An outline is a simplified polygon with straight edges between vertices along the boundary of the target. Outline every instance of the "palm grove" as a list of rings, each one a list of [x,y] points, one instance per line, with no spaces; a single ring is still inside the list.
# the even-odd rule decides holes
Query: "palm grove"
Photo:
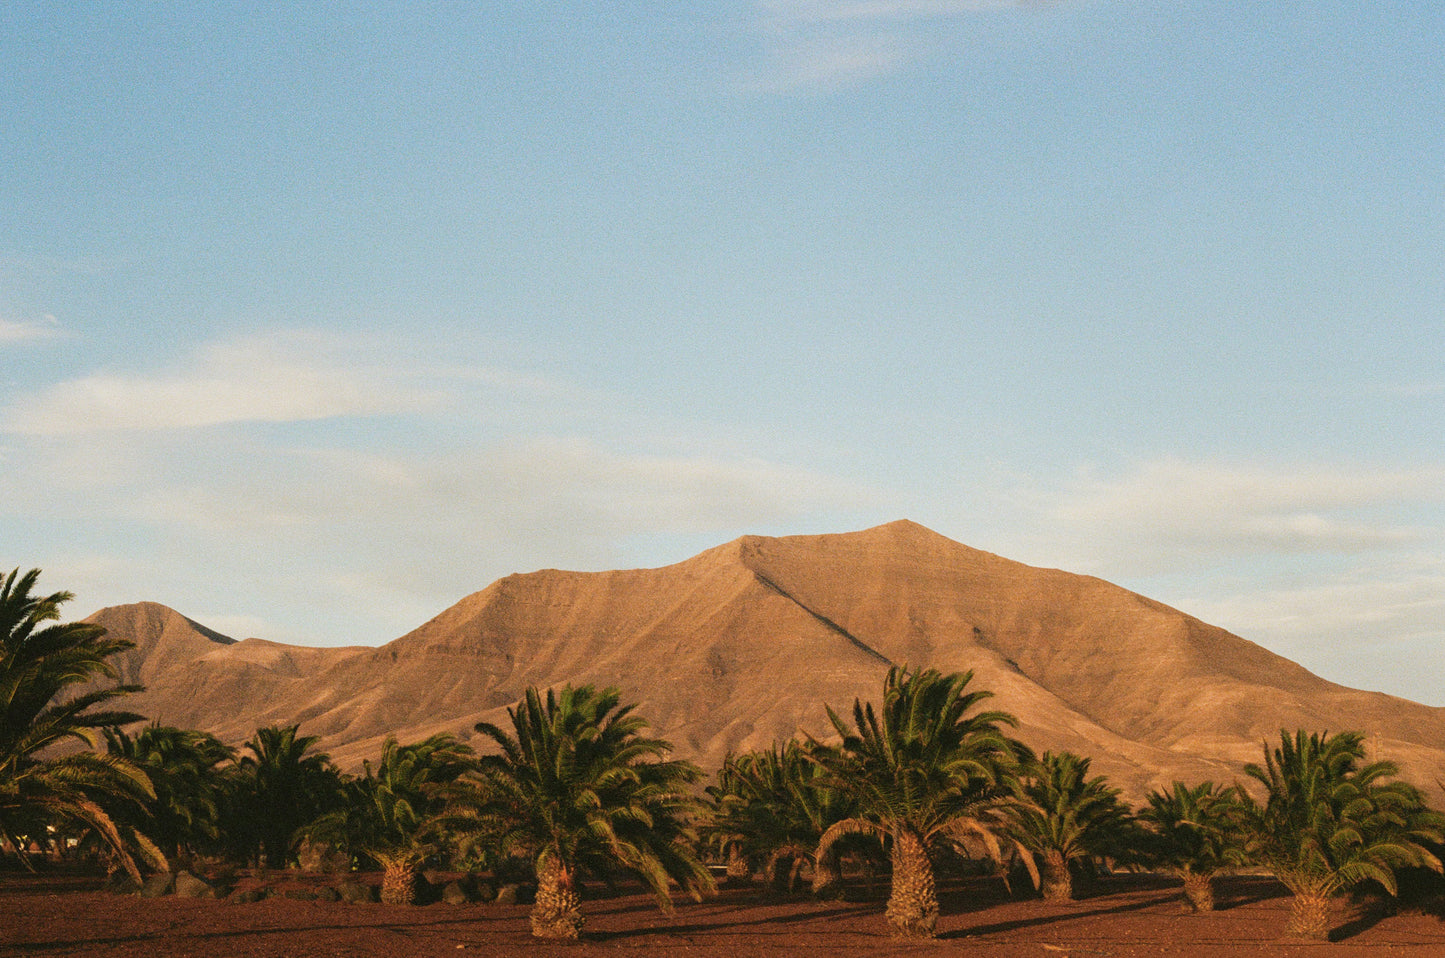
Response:
[[[1294,894],[1289,934],[1325,937],[1334,895],[1369,882],[1394,895],[1399,869],[1439,870],[1445,822],[1388,762],[1368,762],[1358,733],[1287,733],[1247,770],[1247,784],[1177,783],[1132,810],[1081,755],[1032,752],[1010,734],[1016,723],[1008,712],[984,708],[991,694],[971,686],[972,675],[893,667],[884,681],[881,703],[856,701],[847,718],[828,708],[833,735],[730,756],[706,789],[699,768],[677,759],[615,688],[529,689],[503,723],[475,727],[496,749],[481,756],[450,733],[409,744],[390,740],[358,776],[343,775],[295,725],[262,728],[238,750],[203,732],[157,725],[115,707],[135,687],[116,684],[111,657],[131,646],[88,623],[59,623],[68,594],[33,595],[39,573],[14,571],[0,580],[0,839],[9,858],[28,865],[61,847],[78,847],[131,878],[220,862],[280,869],[319,849],[356,870],[380,871],[382,901],[413,904],[425,864],[522,878],[534,888],[531,929],[540,938],[577,938],[584,932],[587,883],[636,878],[670,911],[674,888],[698,898],[714,891],[710,859],[733,881],[762,880],[785,894],[807,879],[814,896],[840,896],[845,871],[888,880],[887,923],[899,937],[934,937],[937,925],[939,868],[986,870],[1054,899],[1070,899],[1103,862],[1177,874],[1191,908],[1212,910],[1214,877],[1242,866],[1268,870]]]

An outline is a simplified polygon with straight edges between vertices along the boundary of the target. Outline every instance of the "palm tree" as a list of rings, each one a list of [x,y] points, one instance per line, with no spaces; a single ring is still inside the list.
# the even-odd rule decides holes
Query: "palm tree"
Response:
[[[1130,810],[1118,799],[1119,790],[1109,787],[1104,777],[1087,778],[1091,760],[1068,752],[1046,752],[1037,761],[1026,763],[1018,782],[1018,802],[1010,807],[1007,833],[1016,843],[1038,859],[1041,890],[1046,901],[1068,901],[1074,897],[1072,866],[1087,859],[1121,852],[1130,823]]]
[[[1294,895],[1289,932],[1309,938],[1327,939],[1331,897],[1340,891],[1366,881],[1376,881],[1392,895],[1397,891],[1394,870],[1401,867],[1424,866],[1440,872],[1442,864],[1425,845],[1445,841],[1445,819],[1425,806],[1418,790],[1402,781],[1386,781],[1398,773],[1394,763],[1380,761],[1364,764],[1363,736],[1357,732],[1306,735],[1301,729],[1292,738],[1282,730],[1280,747],[1270,750],[1266,744],[1264,766],[1248,765],[1245,772],[1265,786],[1267,798],[1263,807],[1250,803],[1249,815],[1254,854]]]
[[[317,736],[299,736],[299,725],[261,727],[244,747],[250,751],[238,765],[225,826],[244,849],[247,858],[255,858],[272,868],[284,867],[299,829],[339,806],[343,779],[324,753],[310,751],[318,740]]]
[[[992,693],[966,690],[973,672],[945,675],[933,669],[914,671],[894,666],[885,678],[882,710],[855,700],[852,729],[829,707],[828,715],[842,742],[836,749],[820,749],[815,758],[831,773],[835,783],[851,791],[858,805],[857,815],[829,827],[818,844],[821,855],[844,835],[866,832],[891,841],[892,880],[886,915],[897,936],[932,938],[935,933],[938,905],[930,847],[943,839],[959,840],[970,834],[980,837],[997,859],[997,808],[1009,798],[1008,780],[1025,748],[1002,733],[1000,726],[1016,726],[1014,717],[1002,711],[973,712]]]
[[[812,865],[812,892],[816,898],[837,895],[841,890],[841,876],[835,848],[818,855],[819,840],[831,825],[853,816],[856,810],[851,794],[834,783],[829,773],[811,757],[816,746],[790,740],[783,745],[727,757],[718,774],[718,784],[708,789],[714,804],[706,829],[731,852],[762,862],[767,873],[791,886],[801,863]]]
[[[131,642],[106,637],[104,628],[89,623],[45,624],[60,619],[60,606],[74,597],[67,591],[42,597],[30,595],[41,570],[33,569],[21,576],[17,568],[0,580],[0,837],[13,846],[24,861],[30,839],[44,835],[46,826],[73,821],[96,832],[120,866],[138,881],[134,852],[163,867],[165,858],[139,834],[130,844],[104,806],[114,802],[140,802],[155,797],[145,772],[124,758],[96,753],[100,728],[139,720],[141,716],[119,711],[95,711],[95,707],[139,688],[135,686],[92,687],[91,682],[118,677],[109,657],[134,646]],[[56,755],[53,747],[78,740],[88,749]],[[87,689],[61,701],[59,696],[74,685]]]
[[[672,748],[666,741],[642,735],[648,723],[621,701],[618,689],[583,686],[541,693],[534,687],[508,713],[511,731],[483,721],[475,729],[498,744],[502,754],[481,757],[482,781],[474,796],[473,827],[490,828],[504,851],[525,853],[535,862],[539,886],[530,920],[535,937],[578,939],[584,924],[578,879],[582,873],[603,874],[617,865],[638,875],[653,893],[661,909],[671,910],[668,882],[674,879],[696,898],[713,887],[711,877],[694,853],[691,821],[701,808],[688,789],[702,774],[692,763],[664,759]],[[450,827],[465,827],[463,819],[452,817]]]
[[[390,904],[415,904],[418,870],[425,859],[439,849],[437,819],[446,808],[446,790],[478,767],[473,750],[450,734],[440,733],[420,742],[402,745],[393,737],[386,738],[377,766],[364,762],[364,776],[348,783],[345,806],[320,818],[305,830],[309,836],[344,848],[353,854],[371,860],[383,868],[381,900]]]
[[[1236,785],[1218,789],[1214,782],[1206,781],[1192,787],[1176,781],[1169,792],[1154,791],[1148,797],[1148,804],[1138,816],[1149,830],[1143,841],[1145,858],[1155,865],[1169,870],[1182,879],[1185,899],[1195,912],[1214,911],[1214,877],[1224,869],[1247,864],[1242,830],[1242,794]]]
[[[772,822],[761,810],[761,802],[755,800],[760,788],[752,769],[754,753],[734,754],[730,752],[725,756],[716,776],[718,781],[705,789],[710,805],[700,833],[704,843],[723,853],[726,858],[726,874],[728,882],[745,883],[751,879],[756,861],[763,857],[762,848],[770,843],[760,833],[772,827]]]
[[[224,788],[221,766],[234,760],[234,751],[208,732],[151,724],[133,736],[116,727],[104,730],[109,754],[125,759],[144,770],[153,786],[156,798],[146,803],[144,822],[136,822],[135,827],[148,833],[173,862],[183,861],[218,839]]]

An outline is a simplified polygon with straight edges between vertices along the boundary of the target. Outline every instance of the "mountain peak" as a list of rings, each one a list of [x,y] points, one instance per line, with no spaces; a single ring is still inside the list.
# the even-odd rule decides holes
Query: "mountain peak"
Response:
[[[155,602],[141,602],[103,608],[84,621],[104,626],[109,634],[126,638],[135,643],[135,648],[120,654],[113,660],[124,683],[148,684],[158,674],[199,658],[216,647],[236,644],[235,639],[195,622],[172,608]]]
[[[992,705],[1019,717],[1021,737],[1033,747],[1085,753],[1133,799],[1172,780],[1230,779],[1282,728],[1338,729],[1342,714],[1424,788],[1445,759],[1445,711],[1333,685],[1237,636],[1099,579],[1028,566],[962,545],[907,519],[851,533],[776,537],[746,536],[665,568],[589,573],[548,570],[500,579],[380,649],[320,649],[235,643],[163,607],[144,604],[96,613],[113,632],[138,641],[126,668],[150,688],[128,706],[173,723],[186,722],[240,743],[262,724],[300,721],[338,761],[355,767],[391,733],[406,741],[446,730],[470,739],[476,722],[500,720],[528,686],[617,685],[682,756],[713,768],[728,751],[759,748],[801,732],[827,734],[826,705],[844,709],[856,698],[876,700],[886,668],[895,664],[974,672],[977,686],[996,693]]]

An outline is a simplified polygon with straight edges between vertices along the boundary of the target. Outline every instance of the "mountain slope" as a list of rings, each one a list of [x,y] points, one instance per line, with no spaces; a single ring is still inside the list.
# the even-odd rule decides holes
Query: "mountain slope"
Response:
[[[124,668],[149,686],[130,706],[165,723],[207,728],[229,741],[242,742],[258,725],[297,721],[345,766],[376,753],[387,733],[407,740],[444,730],[468,736],[477,720],[500,720],[528,685],[618,684],[682,755],[714,768],[728,750],[760,747],[800,732],[827,734],[826,704],[845,715],[855,697],[874,698],[891,663],[976,671],[976,684],[997,694],[991,705],[1018,715],[1020,737],[1036,748],[1068,749],[1088,755],[1134,798],[1175,778],[1233,778],[1281,728],[1362,729],[1375,755],[1398,760],[1421,786],[1445,777],[1445,711],[1335,685],[1252,643],[1102,580],[1022,565],[954,542],[911,522],[898,522],[857,533],[779,538],[748,536],[663,569],[584,573],[550,570],[503,578],[383,648],[309,649],[249,639],[235,644],[159,606],[146,605],[104,610],[92,618],[121,635],[144,634]]]

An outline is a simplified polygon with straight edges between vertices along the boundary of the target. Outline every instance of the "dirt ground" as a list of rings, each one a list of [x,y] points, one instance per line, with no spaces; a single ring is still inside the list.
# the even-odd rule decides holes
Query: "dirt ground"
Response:
[[[1290,899],[1284,889],[1269,879],[1236,877],[1221,883],[1220,910],[1208,915],[1187,914],[1179,903],[1177,884],[1161,879],[1135,876],[1107,879],[1086,899],[1062,905],[1009,900],[996,880],[980,879],[955,882],[944,887],[938,941],[905,943],[888,937],[881,899],[842,903],[771,900],[754,888],[728,889],[701,904],[681,899],[671,915],[660,912],[648,896],[628,892],[589,900],[586,941],[569,945],[546,944],[530,938],[526,905],[438,904],[412,908],[271,898],[247,904],[173,898],[143,899],[104,891],[94,877],[0,874],[0,956],[112,956],[116,958],[314,958],[384,956],[617,956],[621,958],[681,955],[722,958],[765,956],[885,956],[922,954],[1044,958],[1178,955],[1253,958],[1274,955],[1445,955],[1445,921],[1437,914],[1406,910],[1398,914],[1341,901],[1332,944],[1283,939]]]

